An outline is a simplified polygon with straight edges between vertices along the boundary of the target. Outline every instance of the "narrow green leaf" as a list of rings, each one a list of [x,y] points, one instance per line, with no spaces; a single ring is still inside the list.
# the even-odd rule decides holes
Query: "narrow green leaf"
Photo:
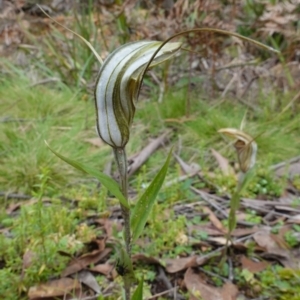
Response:
[[[132,296],[131,300],[143,300],[143,277],[140,281],[138,286],[134,292]]]
[[[136,282],[135,276],[131,259],[128,255],[125,249],[122,245],[118,243],[115,248],[116,253],[118,253],[118,256],[116,264],[116,270],[119,275],[123,277],[123,279],[127,281],[130,285]]]
[[[142,232],[155,202],[156,197],[162,185],[166,175],[168,169],[169,163],[171,157],[172,149],[171,150],[166,161],[161,169],[155,177],[144,193],[138,201],[133,210],[131,217],[132,240],[133,242],[139,237]]]
[[[58,157],[75,168],[94,177],[98,179],[102,185],[108,189],[120,202],[121,204],[127,208],[129,208],[129,206],[125,198],[119,188],[118,184],[111,178],[107,175],[92,168],[84,165],[81,163],[74,160],[68,158],[56,152],[55,150],[51,149],[49,145],[45,142],[47,146],[50,150],[52,152]]]

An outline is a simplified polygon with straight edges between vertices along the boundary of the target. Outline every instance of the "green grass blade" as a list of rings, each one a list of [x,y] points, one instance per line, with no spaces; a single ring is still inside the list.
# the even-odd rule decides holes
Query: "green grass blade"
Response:
[[[142,278],[139,283],[138,286],[134,292],[131,299],[134,300],[143,300],[143,278]]]
[[[155,177],[144,193],[138,201],[132,212],[131,218],[132,240],[133,242],[139,237],[142,232],[147,221],[149,215],[155,202],[156,197],[162,185],[166,175],[168,169],[169,163],[171,157],[172,149],[171,150],[166,161],[161,169]]]
[[[121,204],[127,208],[129,208],[129,206],[125,198],[119,188],[118,184],[111,178],[107,175],[92,168],[84,165],[81,163],[74,160],[68,158],[56,152],[55,150],[51,149],[49,145],[45,142],[48,148],[58,157],[75,168],[96,178],[100,181],[100,183],[104,186],[119,200]]]

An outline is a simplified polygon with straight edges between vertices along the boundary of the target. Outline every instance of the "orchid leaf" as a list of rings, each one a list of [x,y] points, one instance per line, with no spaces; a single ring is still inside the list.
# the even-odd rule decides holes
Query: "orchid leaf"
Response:
[[[166,161],[163,166],[160,170],[155,177],[136,204],[131,215],[131,219],[132,239],[133,242],[139,237],[142,232],[147,221],[149,215],[155,203],[156,197],[159,191],[162,186],[164,180],[167,173],[168,168],[172,152],[172,148],[168,156]]]
[[[139,282],[138,286],[134,292],[132,296],[131,300],[143,300],[143,277]]]
[[[107,175],[83,164],[79,162],[66,157],[60,154],[51,148],[46,142],[47,147],[58,157],[75,168],[98,179],[101,184],[112,194],[119,200],[121,204],[127,208],[129,208],[128,202],[127,201],[120,190],[120,189],[117,183],[111,178]]]

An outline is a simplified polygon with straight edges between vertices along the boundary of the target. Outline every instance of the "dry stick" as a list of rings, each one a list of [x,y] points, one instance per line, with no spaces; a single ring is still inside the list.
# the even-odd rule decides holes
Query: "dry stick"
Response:
[[[47,78],[36,82],[29,85],[28,87],[33,87],[47,83],[52,82],[57,82],[61,81],[61,79],[53,77],[54,78]]]
[[[228,216],[227,212],[226,212],[215,203],[214,202],[209,200],[208,198],[207,200],[207,193],[206,193],[191,186],[190,189],[197,194],[199,194],[202,198],[205,201],[210,205],[212,206],[221,213],[224,217],[228,218]]]
[[[272,170],[276,170],[288,164],[292,164],[299,161],[300,160],[300,156],[296,156],[296,157],[290,159],[286,161],[281,162],[277,164],[271,166],[270,169]]]
[[[198,270],[200,270],[200,271],[213,277],[216,277],[220,279],[225,282],[229,281],[226,279],[228,278],[225,278],[221,276],[220,275],[210,271],[203,269],[205,268],[199,267],[198,266]]]
[[[25,200],[33,198],[32,197],[32,196],[20,194],[11,193],[7,192],[0,192],[0,197],[2,197],[2,196],[7,199],[25,199]]]
[[[150,76],[152,77],[155,82],[159,87],[160,93],[159,91],[158,103],[161,103],[163,101],[163,97],[165,92],[165,85],[164,81],[160,80],[156,75],[154,72],[150,71],[149,72]]]
[[[162,280],[164,284],[169,290],[173,288],[173,287],[170,281],[167,277],[164,270],[160,265],[158,268],[159,275],[158,273],[157,279],[161,279]],[[170,293],[169,296],[171,296]]]
[[[222,198],[215,195],[213,195],[197,189],[193,187],[190,187],[191,190],[197,194],[199,194],[205,202],[212,206],[221,213],[224,217],[228,218],[228,213],[221,207],[216,203],[212,201],[211,200],[211,199],[224,202],[225,199]],[[237,224],[242,225],[249,226],[253,226],[254,224],[250,222],[241,221],[237,220]],[[228,203],[225,204],[228,205]]]
[[[219,252],[225,249],[226,247],[226,245],[223,246],[205,255],[201,256],[198,257],[196,261],[197,263],[201,263],[204,261],[202,260],[208,259],[214,256]],[[238,243],[244,241],[253,236],[255,235],[253,234],[251,234],[241,238],[234,241],[232,241],[232,245],[236,243]]]
[[[269,209],[265,209],[261,207],[254,205],[249,204],[245,204],[241,203],[241,205],[255,209],[259,211],[269,213],[270,211]],[[296,216],[292,216],[285,214],[273,211],[273,215],[275,215],[287,218],[288,219],[294,219],[295,217]]]
[[[173,291],[175,291],[179,288],[178,287],[174,287],[170,289],[162,292],[160,293],[158,293],[150,297],[146,298],[146,300],[150,300],[155,299],[166,294],[168,294]]]
[[[96,295],[86,297],[84,298],[79,298],[82,300],[97,300],[98,298],[101,294],[94,294]],[[72,298],[74,299],[70,299],[73,300],[78,300],[78,298]]]

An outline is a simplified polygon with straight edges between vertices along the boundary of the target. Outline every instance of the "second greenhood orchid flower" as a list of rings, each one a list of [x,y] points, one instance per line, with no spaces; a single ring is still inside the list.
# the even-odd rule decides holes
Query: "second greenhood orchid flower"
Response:
[[[135,107],[143,77],[144,69],[152,57],[154,53],[162,44],[162,42],[152,41],[139,41],[126,44],[118,48],[107,57],[100,70],[96,84],[95,93],[95,97],[97,120],[97,127],[98,133],[104,142],[115,148],[122,148],[127,144],[130,134],[130,127],[132,123],[135,111]],[[152,67],[172,57],[181,47],[181,43],[167,43],[157,54],[149,66]]]

